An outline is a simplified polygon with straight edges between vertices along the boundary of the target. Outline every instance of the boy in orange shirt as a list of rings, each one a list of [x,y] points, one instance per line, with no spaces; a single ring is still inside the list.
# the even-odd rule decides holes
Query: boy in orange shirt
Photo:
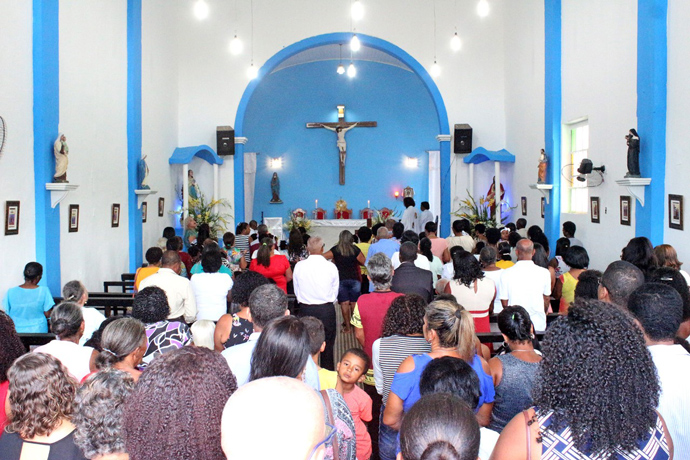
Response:
[[[355,424],[356,444],[356,455],[358,460],[369,460],[372,454],[372,442],[365,423],[372,421],[372,398],[356,384],[363,382],[369,365],[369,357],[362,349],[352,348],[344,353],[336,368],[338,375],[336,390],[342,395],[350,410]]]

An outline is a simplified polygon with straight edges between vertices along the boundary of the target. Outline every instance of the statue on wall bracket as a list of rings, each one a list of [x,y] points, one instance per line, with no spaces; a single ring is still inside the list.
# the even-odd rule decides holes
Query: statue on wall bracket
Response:
[[[627,165],[628,171],[624,177],[629,178],[637,178],[641,177],[639,165],[640,143],[639,137],[635,129],[631,128],[628,135],[625,136],[628,145],[627,158]]]
[[[144,155],[139,161],[137,167],[138,189],[143,190],[147,190],[151,187],[146,183],[148,182],[149,170],[148,166],[145,160],[147,155]]]
[[[270,183],[271,191],[272,199],[271,197],[270,203],[274,203],[276,204],[283,203],[280,197],[280,181],[277,172],[274,172]]]
[[[548,159],[544,149],[541,149],[540,158],[538,166],[538,179],[537,184],[546,184],[546,179],[548,163]]]
[[[66,138],[64,134],[60,133],[54,144],[55,168],[55,173],[53,179],[53,183],[68,183],[67,179],[68,157],[69,149],[66,142]]]

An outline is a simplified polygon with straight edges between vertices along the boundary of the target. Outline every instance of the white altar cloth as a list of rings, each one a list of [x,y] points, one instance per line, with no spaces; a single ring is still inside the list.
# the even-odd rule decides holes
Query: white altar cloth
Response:
[[[356,230],[363,226],[367,226],[367,220],[363,219],[324,219],[322,220],[311,220],[312,227],[309,233],[312,236],[320,236],[323,240],[325,245],[324,252],[328,251],[332,247],[338,242],[340,232],[344,230],[348,230],[354,234]]]

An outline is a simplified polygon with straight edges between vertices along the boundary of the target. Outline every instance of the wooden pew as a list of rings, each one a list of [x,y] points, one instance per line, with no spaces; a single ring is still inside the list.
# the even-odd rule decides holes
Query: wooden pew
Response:
[[[89,299],[87,302],[86,306],[95,308],[100,311],[107,317],[120,314],[127,314],[127,309],[133,307],[133,295],[116,292],[89,292]],[[54,301],[56,305],[63,301],[63,297],[53,297]]]
[[[55,338],[55,335],[51,333],[18,333],[19,336],[27,352],[31,351],[31,346],[39,346],[47,344]]]

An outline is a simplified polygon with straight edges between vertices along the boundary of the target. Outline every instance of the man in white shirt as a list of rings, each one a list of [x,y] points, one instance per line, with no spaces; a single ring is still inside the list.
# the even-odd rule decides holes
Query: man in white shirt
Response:
[[[584,245],[579,239],[575,238],[576,224],[570,221],[563,222],[562,228],[564,237],[568,238],[570,242],[570,246],[577,246],[584,247]]]
[[[502,273],[499,289],[500,298],[504,308],[511,305],[519,305],[526,309],[530,315],[536,331],[544,331],[546,327],[546,310],[548,309],[551,292],[551,280],[549,271],[534,264],[532,258],[535,252],[532,241],[524,239],[517,242],[516,251],[518,261],[514,266],[507,269]]]
[[[636,290],[629,296],[628,309],[637,320],[643,331],[646,342],[657,370],[661,391],[658,410],[664,419],[673,441],[676,458],[689,458],[690,452],[690,393],[687,386],[690,381],[690,355],[682,346],[673,343],[683,318],[683,302],[678,292],[670,286],[659,283],[647,283]]]
[[[420,203],[421,214],[419,220],[419,228],[424,229],[427,222],[434,222],[435,220],[433,213],[430,210],[430,204],[426,201]]]
[[[339,286],[339,275],[336,266],[323,257],[324,242],[320,236],[313,236],[308,240],[307,247],[310,254],[308,258],[297,263],[294,270],[293,279],[295,294],[299,305],[298,316],[314,316],[324,323],[326,347],[321,356],[321,367],[335,371],[334,352],[333,348],[337,332],[335,304],[337,298]]]
[[[516,232],[523,238],[527,238],[527,223],[526,219],[522,218],[518,218],[516,222]]]
[[[164,290],[166,294],[170,308],[170,312],[169,319],[178,319],[184,317],[184,321],[188,323],[193,323],[196,319],[197,310],[195,296],[190,283],[188,279],[179,275],[181,271],[182,264],[179,254],[175,251],[171,250],[164,252],[161,264],[161,268],[155,273],[142,280],[139,286],[140,291],[147,287],[156,286]]]
[[[415,207],[415,202],[413,198],[409,197],[405,197],[403,201],[405,208],[406,208],[400,220],[403,224],[405,230],[412,230],[418,233],[422,231],[419,225],[419,213]]]
[[[403,235],[400,241],[401,245],[409,240],[417,246],[419,245],[419,235],[415,232],[410,230],[406,230]],[[415,266],[427,270],[431,271],[431,265],[429,260],[424,256],[418,253],[414,262]],[[399,255],[399,251],[396,251],[390,259],[394,270],[398,268],[401,264]]]
[[[470,235],[470,224],[468,220],[464,219],[457,219],[452,224],[452,230],[454,235],[446,238],[449,250],[456,246],[461,246],[466,251],[471,253],[474,249],[476,243]]]

